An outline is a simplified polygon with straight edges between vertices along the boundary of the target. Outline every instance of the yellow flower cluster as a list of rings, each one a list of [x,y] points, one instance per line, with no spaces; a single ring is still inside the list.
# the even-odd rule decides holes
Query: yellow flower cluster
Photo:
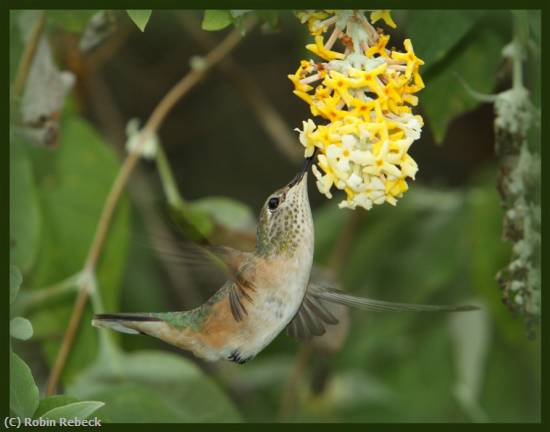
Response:
[[[406,178],[414,178],[419,167],[408,153],[411,144],[420,137],[423,121],[421,116],[412,114],[411,106],[417,106],[418,98],[413,94],[425,87],[418,69],[424,63],[415,55],[410,39],[404,41],[405,53],[386,48],[390,37],[370,24],[382,19],[390,27],[396,27],[388,10],[372,11],[369,22],[362,11],[335,11],[323,10],[298,13],[298,18],[306,24],[315,42],[305,47],[321,58],[321,62],[302,60],[296,73],[288,76],[295,86],[294,93],[310,105],[311,114],[329,120],[327,125],[318,125],[311,119],[303,123],[299,141],[305,146],[305,156],[309,158],[318,147],[317,166],[312,167],[320,192],[331,198],[332,186],[346,192],[347,197],[339,206],[353,209],[360,206],[368,210],[375,204],[389,203],[394,205],[408,188]]]

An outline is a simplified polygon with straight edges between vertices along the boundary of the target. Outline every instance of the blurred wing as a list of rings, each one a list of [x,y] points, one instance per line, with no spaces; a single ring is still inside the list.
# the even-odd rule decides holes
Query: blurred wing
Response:
[[[248,252],[244,252],[225,246],[200,246],[194,243],[178,241],[177,248],[172,248],[169,250],[155,248],[162,256],[178,263],[184,265],[190,269],[193,275],[203,281],[214,284],[219,286],[228,280],[237,281],[242,272],[243,265],[251,258],[252,254]]]
[[[429,305],[387,302],[348,294],[328,286],[310,283],[307,290],[301,307],[296,315],[287,328],[287,332],[290,336],[300,340],[306,340],[314,336],[319,336],[325,333],[325,324],[333,325],[339,322],[327,309],[323,302],[334,303],[363,310],[374,311],[388,311],[429,312],[453,312],[472,311],[480,308],[470,305]]]
[[[202,246],[189,242],[178,242],[178,251],[160,251],[165,255],[172,256],[180,263],[189,267],[193,275],[209,282],[220,284],[226,283],[231,312],[234,319],[238,322],[242,320],[247,313],[246,303],[253,304],[252,296],[255,289],[251,276],[253,265],[253,254],[249,252],[244,252],[225,246]]]
[[[252,296],[255,289],[250,277],[251,262],[252,254],[247,252],[243,252],[226,246],[211,246],[205,247],[194,245],[187,250],[192,253],[187,257],[195,261],[195,266],[206,265],[205,271],[210,272],[222,272],[226,279],[232,282],[229,286],[229,299],[231,312],[234,319],[239,323],[247,313],[246,303],[253,304],[253,300]]]

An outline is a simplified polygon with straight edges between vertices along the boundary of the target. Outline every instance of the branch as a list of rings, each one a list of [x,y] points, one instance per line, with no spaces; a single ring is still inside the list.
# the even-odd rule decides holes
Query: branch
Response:
[[[24,89],[38,46],[41,37],[45,26],[45,12],[41,11],[33,27],[32,32],[23,52],[18,68],[16,76],[14,80],[12,97],[12,101],[16,101],[20,97],[22,92]]]
[[[178,101],[205,76],[207,72],[236,46],[242,38],[238,30],[233,30],[225,39],[204,58],[204,67],[192,70],[167,93],[154,110],[141,132],[135,151],[127,156],[115,180],[104,205],[97,229],[84,265],[83,273],[95,276],[95,271],[115,209],[130,176],[140,156],[142,149],[148,140],[158,129],[168,114]],[[82,283],[79,287],[79,292],[73,307],[73,311],[58,354],[49,377],[47,391],[48,395],[54,394],[56,389],[88,299],[90,287],[87,283]]]
[[[285,422],[289,420],[292,414],[295,410],[297,390],[298,385],[303,375],[303,372],[307,367],[311,359],[313,353],[313,346],[309,343],[307,343],[299,350],[292,373],[283,389],[279,414],[279,421]]]
[[[76,290],[80,273],[69,277],[59,282],[34,291],[34,290],[21,296],[20,305],[22,311],[27,312],[31,309],[58,297],[61,297]]]

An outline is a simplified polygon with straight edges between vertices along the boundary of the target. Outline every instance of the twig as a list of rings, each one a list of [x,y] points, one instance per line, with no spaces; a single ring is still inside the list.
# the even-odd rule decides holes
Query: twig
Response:
[[[292,133],[286,122],[275,108],[260,86],[257,83],[254,77],[244,69],[229,56],[227,56],[219,63],[218,68],[231,80],[233,84],[238,90],[237,94],[241,96],[249,105],[251,109],[279,151],[287,157],[290,161],[296,162],[302,159],[302,155],[298,144],[296,135]],[[214,38],[208,33],[201,30],[193,17],[179,14],[179,18],[183,25],[183,27],[195,40],[199,45],[205,49],[210,49],[216,43]]]
[[[150,137],[156,132],[167,115],[177,102],[195,85],[205,76],[208,71],[235,47],[242,38],[239,30],[234,30],[215,48],[204,58],[204,67],[192,70],[167,93],[154,110],[141,132],[135,151],[127,156],[115,180],[104,205],[97,229],[84,266],[84,272],[95,275],[95,270],[115,209],[130,175],[138,161],[143,147]],[[58,354],[49,377],[47,391],[48,395],[54,394],[75,336],[89,295],[86,283],[79,286],[79,292],[75,302],[67,330],[65,334]]]
[[[297,356],[294,368],[292,373],[283,390],[281,401],[281,406],[279,414],[279,421],[287,421],[291,416],[293,411],[296,398],[296,390],[302,376],[303,371],[307,366],[313,352],[313,346],[309,343],[301,348]]]
[[[456,78],[470,96],[477,101],[485,103],[494,103],[497,99],[499,95],[488,94],[482,93],[475,90],[465,81],[463,77],[459,75],[455,70],[454,74]]]
[[[156,161],[160,177],[163,190],[169,206],[175,208],[182,208],[186,206],[186,202],[181,195],[178,188],[172,171],[163,148],[159,146],[156,152]]]
[[[12,99],[14,102],[18,99],[24,89],[39,43],[45,24],[45,12],[41,11],[34,25],[32,32],[23,52],[18,68],[16,76],[14,81]]]
[[[59,282],[21,296],[20,305],[21,309],[26,312],[30,309],[46,301],[49,301],[53,298],[67,294],[76,290],[80,273],[69,277]]]

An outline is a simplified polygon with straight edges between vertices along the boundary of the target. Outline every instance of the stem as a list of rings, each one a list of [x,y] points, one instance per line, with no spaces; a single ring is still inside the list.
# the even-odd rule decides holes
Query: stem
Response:
[[[48,379],[47,391],[47,395],[51,395],[55,393],[62,372],[78,327],[87,301],[88,292],[84,285],[80,285],[78,295],[73,307],[73,309],[67,329],[65,333],[64,338]]]
[[[45,26],[45,12],[41,11],[33,27],[32,32],[23,52],[14,82],[13,89],[12,100],[15,101],[20,97],[26,83],[38,46],[41,37]]]
[[[356,237],[357,231],[360,225],[362,217],[362,214],[358,212],[354,212],[349,216],[348,220],[342,229],[341,234],[333,248],[328,264],[329,268],[333,271],[335,276],[339,277],[341,275],[346,259]]]
[[[104,205],[97,229],[84,266],[84,273],[95,276],[95,271],[115,209],[130,176],[140,156],[142,149],[147,141],[158,129],[168,114],[178,101],[205,76],[207,72],[236,46],[242,38],[239,30],[233,30],[224,40],[205,57],[205,66],[199,70],[192,70],[173,87],[164,97],[153,111],[141,133],[134,152],[130,153],[126,158],[115,180]],[[79,287],[79,292],[75,302],[67,330],[63,338],[62,344],[50,374],[48,382],[47,395],[54,394],[80,322],[89,295],[87,283],[82,283]]]
[[[33,292],[29,293],[21,298],[21,307],[23,311],[27,311],[32,308],[46,301],[48,301],[55,297],[62,296],[77,289],[78,284],[78,280],[80,273],[67,278],[64,280]]]
[[[325,48],[329,50],[332,48],[337,39],[341,32],[336,25],[335,25],[334,29],[331,35],[327,41],[325,45]]]
[[[183,208],[186,204],[179,192],[171,169],[162,146],[158,145],[156,152],[156,161],[160,176],[163,190],[169,205],[176,208]]]
[[[521,23],[519,18],[515,13],[513,18],[514,26],[513,49],[512,57],[513,67],[513,89],[519,89],[523,87],[523,58],[521,48],[522,48],[521,33],[521,28],[520,30]]]
[[[279,414],[279,421],[287,421],[295,410],[296,392],[303,371],[308,365],[314,351],[311,343],[306,343],[300,350],[296,359],[296,362],[292,373],[284,388],[281,402],[281,406]]]

